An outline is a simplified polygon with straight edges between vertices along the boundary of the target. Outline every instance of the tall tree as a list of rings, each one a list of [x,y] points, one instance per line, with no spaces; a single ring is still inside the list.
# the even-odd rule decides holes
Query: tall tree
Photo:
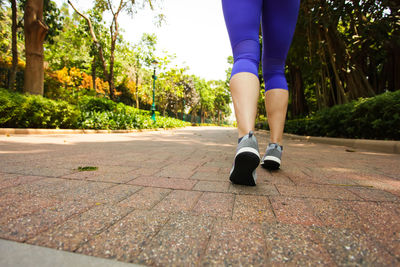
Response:
[[[10,73],[9,83],[8,86],[9,90],[14,90],[15,84],[16,75],[18,66],[18,56],[17,35],[17,26],[18,28],[17,21],[17,5],[16,0],[10,0],[11,4],[12,12],[12,27],[11,25],[12,31],[12,67]]]
[[[33,94],[43,95],[44,68],[43,67],[43,45],[48,29],[48,28],[43,19],[43,0],[27,0],[25,5],[24,20],[25,47],[26,59],[25,75],[24,80],[24,91]]]
[[[81,12],[74,6],[70,0],[67,1],[75,11],[87,21],[89,28],[90,33],[94,43],[98,50],[99,55],[103,68],[104,75],[106,79],[109,83],[110,91],[110,95],[111,99],[115,99],[115,95],[114,70],[114,62],[115,58],[114,56],[116,44],[119,34],[119,29],[118,18],[121,13],[125,12],[131,15],[135,12],[136,6],[140,4],[135,0],[118,0],[117,5],[113,5],[113,0],[95,0],[95,8],[103,12],[107,11],[111,13],[112,17],[110,28],[110,56],[108,64],[108,69],[104,53],[104,49],[98,39],[96,35],[90,18]],[[147,0],[144,2],[148,2],[151,8],[153,9],[152,0]]]

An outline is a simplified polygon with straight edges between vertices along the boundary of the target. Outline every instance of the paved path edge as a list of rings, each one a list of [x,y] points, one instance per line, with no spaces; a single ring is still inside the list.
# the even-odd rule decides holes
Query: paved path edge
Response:
[[[343,146],[352,148],[357,149],[361,149],[369,151],[377,152],[381,152],[393,154],[400,154],[400,141],[390,140],[382,140],[362,139],[358,139],[336,138],[326,137],[306,136],[284,133],[284,137],[292,139],[302,140],[317,143],[321,143],[326,144]],[[256,131],[260,131],[269,133],[269,131],[260,129]]]
[[[388,140],[353,139],[339,138],[324,137],[306,136],[284,133],[284,136],[291,139],[297,139],[312,142],[343,146],[377,152],[381,152],[395,154],[400,154],[400,141]],[[0,135],[23,134],[28,135],[64,134],[88,134],[121,133],[127,133],[144,132],[153,131],[172,130],[177,128],[136,129],[128,130],[96,130],[74,129],[45,129],[23,128],[0,128]],[[269,132],[270,131],[258,129],[257,131]]]
[[[52,129],[18,128],[0,128],[0,135],[22,134],[26,135],[30,135],[30,134],[34,135],[61,134],[94,134],[117,133],[125,133],[144,132],[151,131],[172,130],[177,128],[164,128],[142,129],[120,130],[104,130],[82,129]]]
[[[33,266],[50,267],[56,266],[61,267],[75,266],[76,267],[130,267],[141,266],[141,265],[125,263],[113,260],[84,255],[50,248],[37,246],[8,240],[0,239],[0,266],[5,267]]]
[[[326,144],[344,146],[357,149],[361,149],[369,151],[377,152],[381,152],[395,154],[400,154],[400,141],[386,140],[355,139],[337,138],[326,137],[304,136],[284,133],[284,136],[291,139],[298,139],[316,143],[322,143]]]

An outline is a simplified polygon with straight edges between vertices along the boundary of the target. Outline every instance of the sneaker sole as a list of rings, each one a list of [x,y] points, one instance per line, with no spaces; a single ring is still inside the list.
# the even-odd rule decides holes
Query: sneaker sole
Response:
[[[260,157],[253,152],[245,151],[236,155],[234,162],[234,166],[233,170],[230,175],[230,181],[235,184],[251,186],[255,186],[256,185],[255,181],[255,177],[253,177],[253,172],[258,166],[260,162]]]
[[[272,170],[276,170],[280,168],[281,160],[279,158],[272,156],[268,156],[264,158],[261,164],[262,167],[266,169]]]

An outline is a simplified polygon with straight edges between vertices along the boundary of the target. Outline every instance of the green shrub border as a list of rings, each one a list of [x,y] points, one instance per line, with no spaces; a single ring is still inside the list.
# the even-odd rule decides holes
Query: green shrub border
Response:
[[[33,128],[64,129],[68,128],[75,129],[98,129],[111,130],[169,128],[174,128],[187,126],[192,124],[173,118],[160,116],[159,112],[156,112],[156,122],[152,121],[150,111],[137,109],[120,103],[116,103],[108,99],[89,96],[82,97],[79,101],[77,106],[68,103],[64,101],[59,101],[48,99],[44,97],[36,95],[22,94],[8,91],[0,88],[0,127],[9,128]]]
[[[308,117],[286,121],[285,126],[285,132],[295,134],[302,135],[330,137],[366,139],[395,140],[400,140],[400,90],[393,92],[388,92],[369,98],[363,98],[341,105],[337,105],[330,108],[323,109]],[[256,125],[260,128],[269,130],[268,124],[265,122]]]

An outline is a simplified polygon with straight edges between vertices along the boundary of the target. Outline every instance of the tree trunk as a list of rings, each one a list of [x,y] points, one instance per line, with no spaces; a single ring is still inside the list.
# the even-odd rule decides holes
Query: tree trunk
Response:
[[[108,79],[110,90],[110,98],[113,100],[115,100],[114,89],[115,89],[114,78],[114,58],[115,46],[118,33],[118,29],[116,19],[115,17],[115,32],[113,32],[113,25],[111,25],[111,43],[110,56],[109,75]]]
[[[25,50],[26,52],[26,63],[24,83],[24,92],[35,94],[43,95],[44,72],[43,59],[43,45],[45,37],[48,31],[48,27],[43,20],[43,0],[27,0],[24,15]]]
[[[8,86],[9,90],[14,90],[15,88],[15,83],[16,75],[18,67],[18,57],[17,36],[17,5],[16,0],[10,0],[12,9],[12,64]]]
[[[299,67],[297,66],[290,66],[289,69],[290,74],[291,78],[292,94],[292,102],[291,106],[292,110],[292,118],[305,114],[306,110],[305,99],[303,87],[303,82],[301,72]]]
[[[92,78],[93,88],[96,94],[96,57],[94,54],[92,64]]]
[[[329,57],[333,72],[334,72],[336,88],[337,88],[336,92],[337,96],[337,103],[340,104],[346,103],[348,102],[345,93],[341,80],[338,73],[336,61],[333,49],[331,44],[331,40],[328,33],[328,28],[326,28],[324,32],[325,34],[325,38],[327,45]]]
[[[139,67],[137,68],[135,68],[135,88],[136,108],[139,109],[139,96],[138,92],[139,86],[138,88],[139,78]]]
[[[73,8],[75,12],[85,19],[87,22],[89,27],[89,31],[95,45],[98,52],[99,57],[101,61],[104,75],[105,80],[108,81],[109,81],[109,74],[107,68],[106,61],[105,61],[103,49],[96,36],[91,21],[87,16],[82,13],[78,11],[72,3],[72,2],[68,0],[68,4]],[[111,86],[109,83],[109,87],[111,88]],[[111,95],[111,91],[110,89],[110,93]]]

